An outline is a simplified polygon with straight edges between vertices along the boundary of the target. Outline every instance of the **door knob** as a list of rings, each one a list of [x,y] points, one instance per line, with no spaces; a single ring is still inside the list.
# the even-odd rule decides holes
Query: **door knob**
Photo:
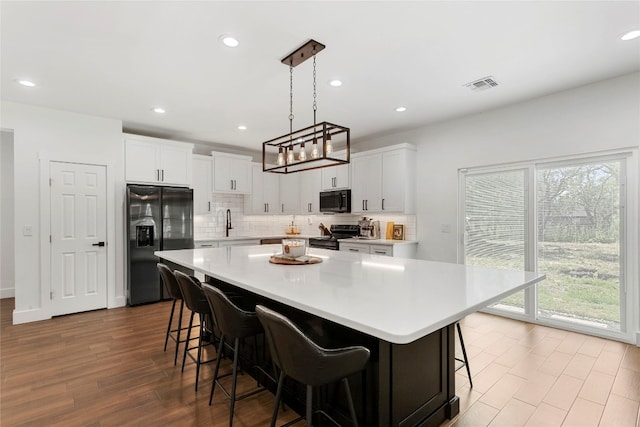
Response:
[[[91,245],[93,246],[103,247],[105,246],[105,242],[99,242],[97,243]]]

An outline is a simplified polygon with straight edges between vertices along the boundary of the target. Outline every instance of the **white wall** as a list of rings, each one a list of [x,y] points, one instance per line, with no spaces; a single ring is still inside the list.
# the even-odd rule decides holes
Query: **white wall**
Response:
[[[15,299],[14,324],[49,318],[48,310],[49,304],[47,296],[50,289],[44,289],[41,283],[40,236],[40,193],[49,189],[40,189],[40,155],[45,155],[54,160],[107,165],[107,233],[108,245],[107,254],[108,264],[107,269],[108,307],[123,306],[126,302],[124,291],[123,269],[124,153],[121,121],[101,118],[55,110],[7,102],[3,102],[1,112],[2,127],[14,131],[15,227]],[[33,236],[23,236],[21,231],[24,225],[33,226]]]
[[[457,262],[458,169],[471,167],[532,160],[640,146],[640,72],[627,75],[538,98],[522,103],[424,127],[359,143],[359,147],[366,145],[367,149],[386,144],[408,142],[418,146],[417,172],[418,188],[417,223],[419,246],[418,257],[422,259]],[[442,224],[451,225],[451,233],[440,232]],[[489,92],[479,92],[477,96],[492,96]]]
[[[0,133],[0,298],[10,298],[14,296],[15,271],[14,240],[14,205],[13,200],[14,196],[13,175],[13,133],[3,130]]]

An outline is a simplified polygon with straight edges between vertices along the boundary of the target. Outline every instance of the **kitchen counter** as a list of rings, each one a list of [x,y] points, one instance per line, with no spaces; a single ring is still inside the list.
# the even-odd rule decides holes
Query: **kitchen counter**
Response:
[[[241,240],[259,240],[263,239],[290,238],[296,238],[307,239],[311,237],[319,237],[319,235],[288,235],[284,234],[278,235],[264,235],[258,236],[254,235],[236,236],[231,236],[227,237],[223,236],[207,238],[200,238],[194,239],[194,243],[207,242],[219,242]]]
[[[530,272],[494,269],[419,260],[310,248],[310,255],[322,257],[323,263],[304,265],[278,265],[269,263],[269,256],[280,252],[281,244],[155,252],[157,256],[206,275],[206,280],[227,291],[233,291],[282,313],[292,319],[321,345],[328,348],[349,345],[365,345],[372,353],[364,375],[354,375],[349,379],[357,415],[362,425],[383,427],[394,426],[438,426],[459,413],[459,401],[455,393],[455,323],[465,316],[544,279],[544,275]],[[285,390],[285,398],[290,406],[304,412],[304,387]],[[330,395],[336,390],[328,390],[327,401],[335,402],[330,414],[340,421],[345,413],[343,397]]]
[[[166,251],[155,252],[157,256],[287,305],[393,343],[405,344],[431,333],[515,292],[543,279],[543,275],[530,272],[485,268],[455,264],[401,258],[381,257],[365,254],[309,248],[309,254],[322,257],[324,262],[315,265],[293,266],[274,265],[268,262],[269,256],[281,251],[281,245],[256,246]]]
[[[379,239],[373,239],[351,238],[347,238],[345,239],[339,239],[338,238],[339,242],[350,243],[374,244],[383,245],[403,245],[407,244],[410,245],[419,243],[415,240],[401,240]]]

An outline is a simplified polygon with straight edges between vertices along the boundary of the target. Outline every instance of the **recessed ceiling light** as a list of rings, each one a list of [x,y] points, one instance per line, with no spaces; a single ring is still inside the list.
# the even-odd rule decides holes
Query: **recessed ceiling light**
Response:
[[[621,37],[622,40],[626,40],[625,41],[634,39],[640,37],[640,30],[634,30],[628,32]]]
[[[37,85],[33,82],[28,80],[22,79],[18,79],[17,82],[18,83],[24,86],[29,87],[34,87]]]
[[[153,108],[152,112],[153,110],[154,112],[159,114],[163,114],[167,111],[165,109],[158,107],[154,108]]]
[[[398,107],[394,110],[397,112],[402,112],[406,111],[406,107]]]
[[[334,87],[338,87],[342,85],[342,81],[338,80],[333,80],[329,82],[330,85]]]
[[[242,131],[247,130],[247,126],[243,125],[239,125],[238,124],[237,129]]]
[[[236,47],[239,45],[239,41],[234,37],[230,35],[220,35],[219,39],[225,46],[230,47]]]

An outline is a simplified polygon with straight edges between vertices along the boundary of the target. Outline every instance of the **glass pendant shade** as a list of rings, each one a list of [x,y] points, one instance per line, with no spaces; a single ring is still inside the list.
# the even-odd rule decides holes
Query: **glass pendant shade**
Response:
[[[307,157],[304,143],[301,143],[300,146],[299,156],[298,157],[299,161],[306,161]]]
[[[333,148],[332,139],[330,134],[327,134],[325,140],[325,152],[327,155],[333,153]]]
[[[277,164],[278,166],[282,166],[285,164],[285,160],[284,156],[283,149],[282,147],[279,147],[279,149],[277,157]]]
[[[294,150],[292,145],[291,144],[287,150],[287,164],[290,164],[294,162],[295,160]]]

